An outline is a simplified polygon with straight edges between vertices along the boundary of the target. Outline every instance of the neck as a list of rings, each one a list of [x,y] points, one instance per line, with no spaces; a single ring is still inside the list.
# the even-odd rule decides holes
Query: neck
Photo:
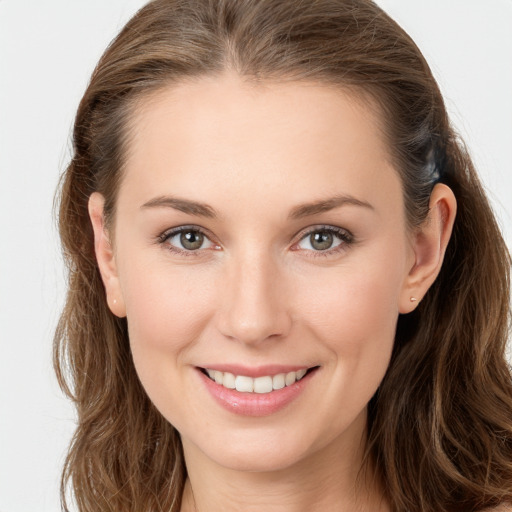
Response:
[[[328,511],[373,512],[383,512],[388,510],[383,497],[378,479],[371,463],[362,468],[364,443],[348,446],[340,439],[330,443],[321,449],[286,468],[265,472],[239,471],[224,467],[209,459],[194,446],[184,441],[184,449],[189,477],[186,484],[181,512],[212,512],[220,510],[227,512],[262,512],[324,512]]]

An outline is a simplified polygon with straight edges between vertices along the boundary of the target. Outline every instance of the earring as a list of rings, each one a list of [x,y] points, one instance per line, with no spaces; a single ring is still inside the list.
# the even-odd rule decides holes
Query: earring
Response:
[[[417,298],[413,297],[410,297],[410,301],[413,302],[417,302]]]
[[[116,305],[117,303],[117,299],[113,299],[113,304]]]

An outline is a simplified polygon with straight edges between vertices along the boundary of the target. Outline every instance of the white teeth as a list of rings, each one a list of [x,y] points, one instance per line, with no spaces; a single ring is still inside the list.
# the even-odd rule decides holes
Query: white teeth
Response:
[[[296,376],[297,380],[299,380],[303,378],[307,371],[307,369],[301,369],[296,372]]]
[[[243,376],[237,376],[228,372],[221,372],[216,370],[206,369],[208,376],[217,383],[228,389],[235,389],[240,392],[252,392],[262,394],[270,393],[274,390],[278,390],[291,385],[303,378],[307,372],[307,369],[302,369],[295,372],[282,373],[272,376],[265,376],[254,378]]]
[[[268,376],[264,376],[264,377],[255,378],[254,381],[254,392],[257,393],[268,393],[272,391],[273,389],[273,384],[272,377]]]
[[[286,386],[290,386],[292,384],[296,381],[296,372],[290,372],[286,374],[285,378],[285,382]]]
[[[242,392],[253,392],[254,388],[254,379],[244,376],[236,376],[235,381],[235,387],[237,391]]]
[[[223,386],[229,389],[235,389],[236,387],[235,380],[235,376],[231,373],[226,372],[224,375],[222,383]]]
[[[273,377],[273,389],[276,390],[281,389],[285,387],[285,374],[278,374]]]

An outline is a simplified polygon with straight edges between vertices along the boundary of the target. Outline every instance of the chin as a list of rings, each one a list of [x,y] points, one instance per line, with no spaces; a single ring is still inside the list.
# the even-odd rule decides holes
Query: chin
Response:
[[[260,442],[259,445],[249,446],[244,446],[232,445],[228,450],[224,449],[218,452],[209,451],[205,454],[220,466],[234,471],[267,473],[285,470],[294,466],[307,457],[307,452],[302,448],[291,446],[282,446],[282,443],[269,443],[262,447]]]
[[[290,427],[274,429],[262,425],[249,428],[231,429],[228,436],[211,433],[208,439],[203,438],[197,442],[184,440],[185,452],[198,450],[216,465],[234,471],[267,473],[286,470],[308,462],[308,467],[317,456],[324,457],[337,451],[338,438],[331,433],[303,429],[298,425],[290,432]]]

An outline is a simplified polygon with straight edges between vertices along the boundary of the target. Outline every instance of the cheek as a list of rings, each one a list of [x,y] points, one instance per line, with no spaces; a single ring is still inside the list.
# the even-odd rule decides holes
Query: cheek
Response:
[[[326,328],[331,339],[339,339],[341,334],[346,334],[347,347],[356,349],[363,344],[370,343],[374,339],[390,338],[394,335],[396,321],[398,313],[397,304],[397,290],[393,283],[388,281],[382,276],[369,274],[359,275],[350,272],[348,276],[344,275],[337,286],[332,286],[317,300],[318,314],[326,319]]]
[[[178,367],[180,361],[186,357],[187,351],[200,337],[210,319],[213,287],[207,285],[211,280],[197,268],[192,271],[186,267],[174,267],[160,264],[148,265],[132,261],[124,270],[123,274],[127,278],[122,282],[123,296],[125,301],[130,342],[135,365],[142,380],[154,380],[159,373],[156,369],[162,367],[165,371],[159,374],[170,375],[169,367]]]
[[[309,312],[308,316],[312,319],[316,318],[321,327],[331,331],[330,334],[335,335],[340,332],[349,331],[353,333],[352,342],[359,343],[356,333],[383,329],[387,332],[394,329],[398,313],[398,304],[403,278],[401,272],[387,266],[372,267],[364,264],[363,259],[352,264],[342,265],[338,268],[329,270],[324,276],[320,276],[316,273],[309,276],[305,275],[297,285],[296,293],[301,294],[302,300],[301,310]],[[311,290],[307,295],[302,290]]]
[[[373,393],[372,387],[377,387],[387,368],[394,341],[398,316],[398,303],[404,277],[403,253],[381,247],[374,252],[360,255],[356,258],[349,258],[337,268],[323,269],[324,275],[304,273],[301,281],[297,283],[296,294],[301,297],[299,308],[303,314],[303,322],[319,341],[320,339],[333,356],[332,360],[337,366],[347,383],[352,379],[354,384],[360,384],[362,389],[367,386],[370,397]],[[311,290],[309,294],[304,294],[304,289]]]

